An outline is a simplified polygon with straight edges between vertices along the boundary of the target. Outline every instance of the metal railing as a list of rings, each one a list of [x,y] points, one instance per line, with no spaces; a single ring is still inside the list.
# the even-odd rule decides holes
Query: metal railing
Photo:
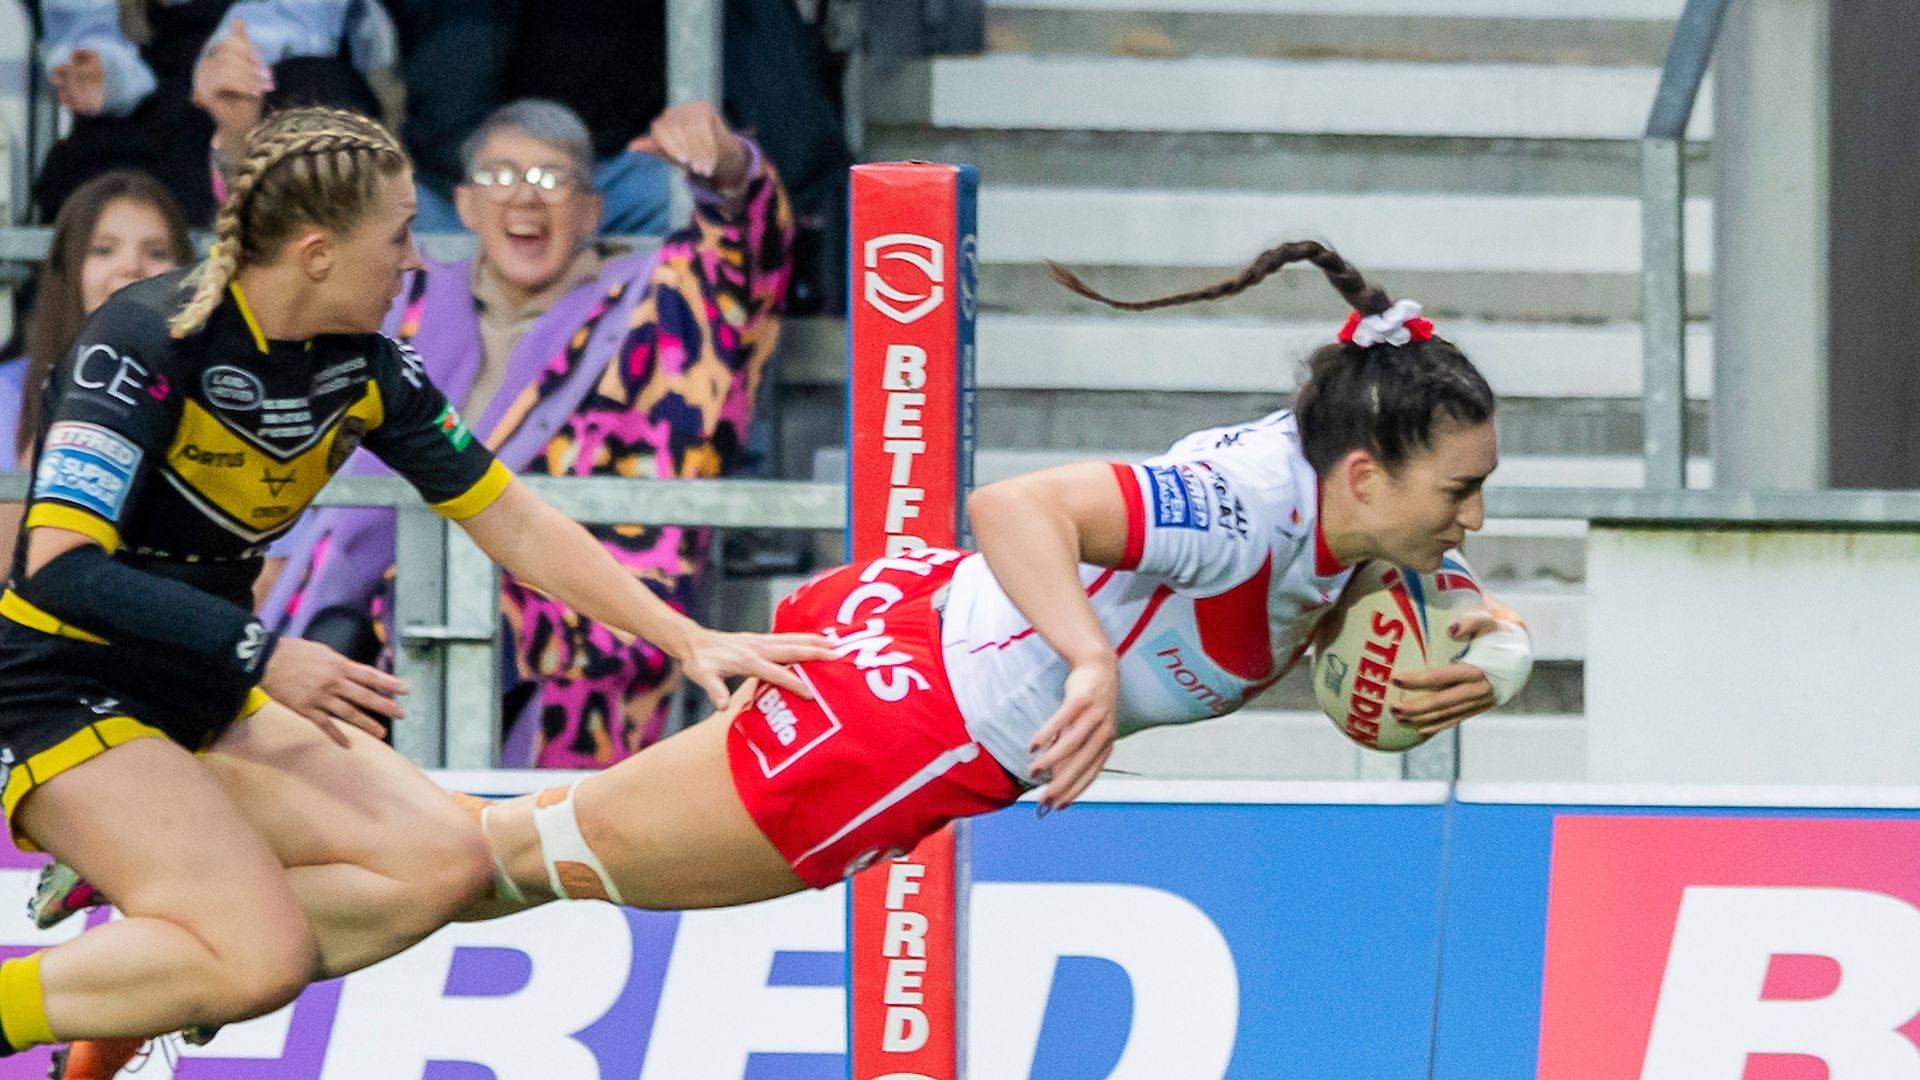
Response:
[[[500,571],[459,528],[431,511],[409,485],[394,477],[341,477],[328,486],[320,500],[324,505],[393,506],[398,516],[394,609],[396,674],[410,684],[406,720],[394,727],[395,747],[422,765],[474,769],[498,766],[501,720]],[[839,484],[737,480],[701,481],[523,477],[540,495],[574,520],[588,524],[646,523],[656,525],[841,530],[846,526],[846,495]]]
[[[1731,0],[1688,0],[1675,29],[1641,146],[1643,397],[1643,445],[1646,488],[1656,490],[1686,489],[1687,442],[1686,347],[1687,314],[1684,230],[1686,129]]]
[[[501,717],[500,572],[457,526],[434,513],[411,486],[397,477],[336,477],[314,502],[318,506],[388,507],[398,514],[394,595],[395,673],[410,684],[406,718],[392,726],[395,747],[422,766],[468,769],[494,768],[498,762]],[[846,492],[839,484],[779,481],[521,477],[526,483],[563,513],[584,524],[645,523],[663,525],[839,531],[846,525]],[[26,474],[0,471],[0,501],[21,501],[28,491]]]
[[[25,280],[37,264],[44,260],[51,243],[52,229],[47,226],[0,227],[0,284],[15,283]],[[479,241],[471,232],[415,234],[417,247],[436,262],[451,263],[472,257],[477,251]],[[662,243],[661,238],[649,236],[600,236],[596,241],[623,245],[638,253],[650,253]],[[197,254],[203,255],[213,242],[212,233],[201,231],[190,235]]]

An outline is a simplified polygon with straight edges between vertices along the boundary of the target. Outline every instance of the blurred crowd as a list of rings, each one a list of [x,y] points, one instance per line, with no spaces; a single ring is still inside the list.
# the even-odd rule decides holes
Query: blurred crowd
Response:
[[[479,437],[517,472],[554,476],[717,478],[748,468],[756,406],[783,316],[839,309],[848,153],[841,117],[839,62],[824,42],[819,4],[806,16],[793,0],[725,0],[722,101],[667,104],[665,0],[118,0],[43,0],[36,6],[48,84],[72,120],[33,181],[32,202],[54,233],[0,366],[0,431],[16,468],[30,465],[42,388],[59,373],[89,314],[119,287],[193,261],[190,230],[208,226],[252,127],[276,108],[313,103],[356,109],[397,129],[415,161],[416,233],[472,233],[475,255],[413,274],[392,306],[385,332],[412,347]],[[503,583],[505,766],[596,768],[612,764],[671,731],[679,679],[661,649],[622,637],[510,578]],[[395,525],[392,511],[333,509],[313,513],[273,548],[256,592],[262,617],[279,630],[325,641],[358,660],[391,662]],[[705,530],[636,522],[594,529],[611,554],[664,598],[686,610],[696,606],[711,539]],[[676,176],[692,193],[690,216],[673,219]],[[343,471],[373,475],[385,469],[361,451]],[[12,545],[18,510],[0,524],[0,545]]]

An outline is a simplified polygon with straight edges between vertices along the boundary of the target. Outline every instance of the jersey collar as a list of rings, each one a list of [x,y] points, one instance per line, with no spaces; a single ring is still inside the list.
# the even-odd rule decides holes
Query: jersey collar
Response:
[[[229,281],[229,290],[259,352],[265,354],[270,352],[269,343],[252,310],[238,281]],[[313,345],[312,339],[303,342],[306,349],[311,350]]]
[[[1349,565],[1340,562],[1333,554],[1325,539],[1319,494],[1316,489],[1316,500],[1313,536],[1314,543],[1315,575],[1319,577],[1330,577],[1347,569]]]

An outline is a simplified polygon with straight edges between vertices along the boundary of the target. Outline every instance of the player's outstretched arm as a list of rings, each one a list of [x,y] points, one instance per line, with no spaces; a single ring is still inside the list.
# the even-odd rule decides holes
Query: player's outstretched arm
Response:
[[[1069,805],[1090,785],[1109,755],[1117,729],[1119,675],[1117,655],[1086,594],[1078,573],[1080,563],[1113,566],[1123,559],[1127,540],[1126,506],[1109,464],[1084,462],[1013,478],[977,490],[968,499],[968,512],[976,543],[1003,590],[1039,633],[1072,667],[1061,707],[1040,730],[1032,745],[1031,777],[1048,782],[1041,804],[1056,809]]]
[[[590,533],[540,498],[533,490],[515,478],[490,506],[460,523],[488,556],[524,581],[547,592],[581,614],[659,646],[676,660],[685,676],[707,693],[717,708],[730,696],[724,680],[730,676],[754,676],[807,698],[805,685],[784,665],[832,658],[825,639],[814,635],[727,633],[713,631],[674,609],[616,562]]]

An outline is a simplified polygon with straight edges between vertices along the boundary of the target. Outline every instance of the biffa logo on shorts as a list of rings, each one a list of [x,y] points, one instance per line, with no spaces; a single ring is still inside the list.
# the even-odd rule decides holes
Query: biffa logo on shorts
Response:
[[[762,689],[755,699],[751,711],[744,712],[736,724],[759,763],[765,776],[771,778],[787,768],[812,749],[840,730],[841,724],[824,703],[816,698],[817,709],[807,709],[797,712],[788,704],[779,689],[771,686]]]
[[[870,305],[897,322],[904,324],[915,322],[939,306],[944,301],[944,245],[937,241],[917,234],[893,233],[869,239],[864,246],[865,298]],[[879,270],[881,260],[896,260],[918,269],[926,280],[919,290],[896,289]]]

